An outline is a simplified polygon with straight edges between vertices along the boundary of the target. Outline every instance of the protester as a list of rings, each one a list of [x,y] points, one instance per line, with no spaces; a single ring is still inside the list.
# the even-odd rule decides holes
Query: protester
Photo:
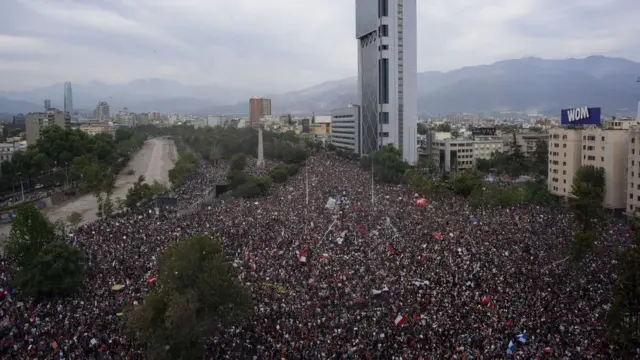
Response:
[[[426,207],[415,206],[421,196],[408,186],[376,184],[372,192],[370,176],[354,163],[321,153],[311,158],[307,167],[282,185],[274,185],[267,197],[252,199],[225,197],[206,208],[182,217],[158,214],[148,207],[84,226],[76,234],[75,242],[87,255],[86,289],[78,296],[34,302],[13,291],[9,282],[10,264],[2,260],[0,315],[3,336],[0,343],[3,359],[142,359],[142,350],[121,332],[122,312],[142,302],[156,268],[156,260],[167,245],[189,236],[203,234],[220,239],[236,267],[239,280],[251,287],[256,304],[255,315],[243,326],[214,334],[207,348],[208,359],[500,359],[512,354],[517,359],[614,359],[617,353],[604,340],[604,320],[610,303],[614,273],[611,247],[604,246],[605,242],[627,242],[627,232],[618,228],[603,239],[596,256],[588,258],[582,267],[572,267],[564,257],[571,237],[571,218],[564,210],[526,206],[476,210],[458,197],[428,198]],[[227,163],[203,164],[175,193],[185,206],[196,202],[206,189],[226,179]],[[247,171],[257,176],[266,174],[249,159]],[[325,207],[330,197],[340,202],[332,209]],[[124,285],[119,291],[112,290],[113,285]]]

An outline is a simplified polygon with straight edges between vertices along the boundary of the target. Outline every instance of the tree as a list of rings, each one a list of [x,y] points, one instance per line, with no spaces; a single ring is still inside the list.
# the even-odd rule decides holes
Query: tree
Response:
[[[570,195],[568,199],[570,207],[574,216],[574,236],[571,246],[571,253],[574,260],[579,261],[584,258],[593,247],[597,238],[597,232],[603,218],[604,217],[603,204],[605,188],[605,179],[604,168],[598,168],[590,165],[581,167],[575,174]]]
[[[160,359],[197,359],[202,357],[205,344],[216,330],[236,324],[251,315],[253,308],[250,292],[237,280],[233,266],[223,254],[220,243],[204,236],[196,236],[176,244],[166,250],[160,258],[157,285],[145,298],[142,304],[134,308],[127,321],[127,327],[147,349],[149,358]]]
[[[84,279],[84,274],[82,254],[78,249],[69,245],[61,240],[57,240],[45,246],[28,266],[22,267],[16,271],[14,280],[17,287],[26,295],[36,297],[72,294],[76,292],[82,287]]]
[[[532,155],[532,166],[535,173],[541,177],[548,178],[548,152],[549,154],[548,146],[548,142],[543,139],[539,139],[536,144],[536,147]]]
[[[401,152],[392,145],[387,145],[371,154],[371,155],[361,158],[361,166],[366,169],[371,169],[372,165],[374,176],[380,181],[388,183],[400,183],[405,180],[405,172],[409,169],[409,165],[403,160]]]
[[[236,154],[230,159],[229,164],[229,172],[241,172],[245,170],[246,164],[246,156],[243,154]]]
[[[58,295],[70,293],[79,289],[83,281],[83,271],[82,256],[79,250],[67,244],[64,238],[56,235],[53,225],[32,205],[24,205],[19,208],[17,218],[12,224],[9,243],[7,248],[9,256],[15,264],[14,280],[17,287],[27,295],[37,297]]]
[[[637,220],[633,220],[630,227],[633,235],[633,246],[623,249],[618,248],[616,257],[619,268],[619,274],[613,292],[613,303],[609,311],[607,318],[607,336],[610,341],[621,349],[627,355],[631,356],[635,353],[637,346],[640,342],[640,224]]]
[[[19,207],[17,212],[17,216],[11,226],[9,243],[7,249],[9,256],[14,259],[19,267],[23,267],[32,262],[37,256],[40,251],[55,240],[55,234],[53,225],[42,215],[36,207],[31,204],[27,204]]]
[[[455,179],[453,181],[453,191],[458,195],[465,197],[469,197],[473,192],[473,191],[482,186],[481,178],[480,174],[474,171],[464,170],[456,175]]]
[[[420,135],[425,135],[428,133],[428,129],[426,125],[426,124],[419,122],[417,126],[417,133]]]
[[[75,229],[82,223],[83,219],[83,215],[78,212],[73,212],[67,216],[67,221],[71,227]]]
[[[452,129],[451,125],[447,123],[445,123],[438,125],[436,128],[436,132],[451,132],[452,130]]]

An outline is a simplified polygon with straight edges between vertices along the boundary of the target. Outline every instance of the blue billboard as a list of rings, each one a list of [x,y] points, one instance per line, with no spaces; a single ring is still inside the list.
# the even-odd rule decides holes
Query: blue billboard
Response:
[[[561,110],[561,125],[601,125],[601,108],[583,107],[576,108],[566,109]]]

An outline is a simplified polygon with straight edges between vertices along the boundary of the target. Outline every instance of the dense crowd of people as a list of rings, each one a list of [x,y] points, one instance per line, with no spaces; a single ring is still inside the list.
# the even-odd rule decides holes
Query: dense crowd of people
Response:
[[[624,228],[614,228],[582,268],[572,267],[564,256],[571,237],[571,218],[562,210],[529,206],[473,209],[460,197],[427,198],[427,206],[415,206],[420,197],[409,186],[377,184],[372,190],[370,176],[353,163],[322,153],[313,156],[303,170],[283,184],[274,186],[267,197],[252,199],[228,198],[187,216],[177,217],[142,209],[89,224],[77,231],[74,242],[87,254],[86,288],[78,296],[37,301],[24,298],[10,286],[9,264],[2,259],[0,279],[0,354],[6,359],[144,359],[144,352],[120,331],[124,311],[141,303],[155,272],[157,257],[168,244],[199,233],[218,238],[234,262],[239,279],[251,288],[255,301],[255,315],[243,325],[214,334],[206,349],[208,359],[495,359],[513,357],[519,359],[614,359],[616,353],[604,340],[604,323],[615,278],[611,256],[613,249],[604,242],[625,240],[628,235]],[[204,164],[175,194],[191,199],[226,176],[227,163]],[[257,169],[252,159],[248,169]]]

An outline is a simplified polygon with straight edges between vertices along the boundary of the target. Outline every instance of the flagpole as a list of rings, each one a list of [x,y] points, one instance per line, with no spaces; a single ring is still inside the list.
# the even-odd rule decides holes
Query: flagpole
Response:
[[[372,206],[376,205],[375,204],[374,185],[374,170],[373,153],[369,156],[371,156],[371,196]]]

